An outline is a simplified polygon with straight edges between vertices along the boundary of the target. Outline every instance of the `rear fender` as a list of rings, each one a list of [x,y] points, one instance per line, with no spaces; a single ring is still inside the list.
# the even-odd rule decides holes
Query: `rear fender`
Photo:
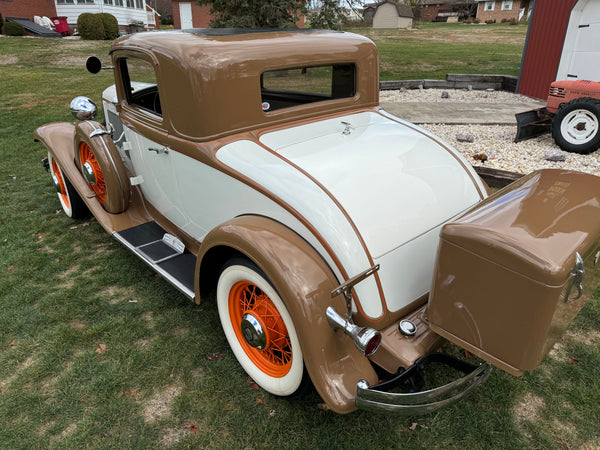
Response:
[[[202,243],[197,259],[196,298],[200,299],[200,291],[207,292],[207,285],[216,285],[220,263],[233,252],[243,254],[253,261],[267,276],[283,300],[291,316],[298,334],[306,368],[316,389],[331,410],[340,413],[348,413],[355,410],[356,385],[362,378],[370,383],[376,382],[378,378],[369,361],[356,348],[351,340],[341,332],[335,332],[326,321],[326,308],[333,305],[342,315],[346,308],[341,295],[333,299],[330,292],[340,284],[331,270],[315,250],[305,240],[285,226],[268,218],[256,216],[241,216],[228,221],[211,231]],[[203,275],[206,271],[211,274],[210,279]]]

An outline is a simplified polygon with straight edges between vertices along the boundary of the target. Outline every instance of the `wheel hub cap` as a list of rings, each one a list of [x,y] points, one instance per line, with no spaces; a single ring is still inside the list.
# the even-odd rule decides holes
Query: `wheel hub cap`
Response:
[[[242,334],[247,343],[252,347],[260,350],[264,349],[267,343],[267,337],[263,327],[259,319],[250,313],[245,313],[242,318],[241,324],[240,325]]]
[[[60,181],[57,176],[53,173],[52,175],[52,179],[56,190],[58,194],[63,194],[61,185]]]
[[[84,176],[88,183],[92,184],[92,185],[96,183],[96,178],[94,170],[92,166],[89,162],[90,161],[86,161],[83,165],[83,172]]]

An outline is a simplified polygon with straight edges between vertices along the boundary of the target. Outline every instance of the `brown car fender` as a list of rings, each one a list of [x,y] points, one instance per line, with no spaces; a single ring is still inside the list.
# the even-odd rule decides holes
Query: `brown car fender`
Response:
[[[357,382],[363,378],[370,384],[376,383],[378,378],[369,361],[358,351],[349,337],[340,332],[336,332],[328,325],[325,312],[328,306],[334,306],[340,314],[344,314],[345,306],[341,295],[333,299],[330,292],[340,284],[329,267],[312,246],[296,233],[280,223],[266,217],[249,215],[237,217],[222,224],[210,232],[201,244],[196,265],[196,297],[199,302],[201,293],[206,293],[215,288],[221,266],[232,256],[242,254],[252,260],[267,276],[283,300],[291,316],[299,338],[305,365],[315,387],[330,409],[339,413],[349,413],[356,409],[354,402]]]

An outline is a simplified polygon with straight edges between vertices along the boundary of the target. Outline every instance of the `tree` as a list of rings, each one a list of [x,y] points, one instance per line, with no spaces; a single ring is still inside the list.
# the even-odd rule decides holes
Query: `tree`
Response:
[[[249,28],[287,28],[295,27],[301,16],[306,14],[307,10],[305,4],[307,0],[197,0],[198,5],[211,5],[210,11],[214,18],[211,22],[211,26],[219,28],[226,27]]]
[[[347,14],[349,10],[355,10],[356,11],[360,4],[359,0],[319,0],[310,2],[315,6],[316,12],[309,14],[310,28],[335,29],[339,29],[348,19]]]

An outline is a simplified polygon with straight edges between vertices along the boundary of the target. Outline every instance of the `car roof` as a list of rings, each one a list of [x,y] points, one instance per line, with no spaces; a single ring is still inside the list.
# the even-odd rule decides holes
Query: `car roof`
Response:
[[[192,30],[136,33],[117,39],[113,44],[111,52],[116,67],[118,58],[143,55],[155,64],[163,112],[174,129],[166,131],[188,138],[207,140],[222,135],[290,121],[351,108],[378,106],[378,60],[376,47],[370,39],[353,33],[307,29],[190,29]],[[271,70],[317,66],[337,63],[355,63],[356,69],[357,95],[350,99],[316,103],[268,114],[261,110],[260,81],[263,72]]]

